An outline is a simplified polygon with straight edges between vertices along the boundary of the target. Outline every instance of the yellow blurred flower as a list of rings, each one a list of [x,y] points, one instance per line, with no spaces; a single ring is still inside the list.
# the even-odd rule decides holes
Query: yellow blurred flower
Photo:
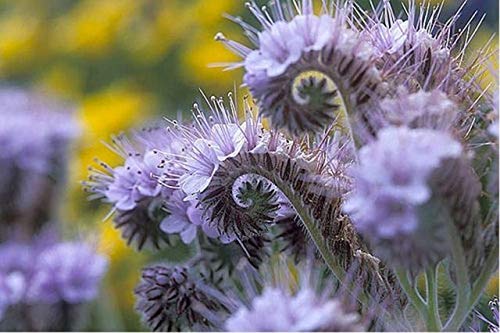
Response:
[[[169,47],[175,42],[182,38],[187,33],[192,22],[192,14],[182,8],[176,3],[172,1],[165,0],[147,4],[155,9],[153,10],[147,6],[143,6],[142,13],[138,13],[132,22],[121,36],[123,47],[129,51],[137,62],[145,64],[155,63],[169,51]]]
[[[134,13],[142,1],[138,0],[110,0],[106,1],[96,0],[85,0],[79,2],[71,11],[63,16],[56,24],[53,33],[54,48],[89,56],[100,56],[105,54],[111,50],[116,39],[120,31],[134,15]]]
[[[486,288],[486,294],[491,297],[495,296],[499,296],[499,281],[498,270],[497,272],[490,280]]]
[[[195,23],[204,29],[220,24],[221,21],[224,20],[223,14],[227,14],[236,15],[235,11],[242,8],[242,3],[238,3],[238,1],[231,0],[227,0],[209,1],[199,0],[194,3],[192,7],[188,9]]]
[[[37,58],[42,56],[43,50],[41,41],[41,37],[43,30],[40,20],[36,16],[27,14],[15,14],[10,16],[4,17],[0,20],[0,72],[3,74],[9,74],[30,69]]]
[[[99,232],[100,236],[98,248],[98,251],[104,254],[113,262],[125,257],[135,254],[135,251],[126,245],[126,242],[122,239],[120,235],[120,231],[116,229],[111,221],[103,221],[97,225]]]

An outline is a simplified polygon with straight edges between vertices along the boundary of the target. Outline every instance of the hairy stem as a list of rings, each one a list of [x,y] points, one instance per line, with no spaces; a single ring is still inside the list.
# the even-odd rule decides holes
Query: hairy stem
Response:
[[[494,273],[494,268],[498,263],[498,258],[499,244],[497,243],[490,253],[484,265],[478,278],[475,282],[469,297],[468,301],[465,305],[461,306],[461,312],[456,311],[453,313],[445,327],[444,331],[457,331],[470,313],[479,299],[483,291],[486,286],[488,281]]]
[[[460,236],[451,218],[447,218],[448,233],[450,237],[452,254],[452,261],[455,267],[456,283],[456,300],[455,307],[451,316],[444,329],[446,331],[455,331],[459,329],[466,317],[469,311],[469,302],[470,290],[469,275],[465,259],[465,255]]]
[[[438,300],[438,295],[437,272],[437,266],[427,269],[425,273],[427,294],[427,329],[430,331],[442,331],[442,325],[439,313]]]
[[[420,294],[414,287],[408,276],[408,272],[406,270],[399,268],[400,269],[395,269],[395,273],[403,290],[408,297],[411,303],[417,310],[420,315],[423,322],[427,322],[427,305],[425,301]]]

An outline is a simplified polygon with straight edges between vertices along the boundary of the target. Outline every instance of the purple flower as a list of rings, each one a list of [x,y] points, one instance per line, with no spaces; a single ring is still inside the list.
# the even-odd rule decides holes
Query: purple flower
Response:
[[[359,164],[353,171],[355,179],[356,189],[346,201],[343,209],[349,213],[356,227],[360,232],[377,238],[388,239],[412,233],[418,226],[418,218],[416,209],[428,201],[432,194],[428,182],[432,172],[438,168],[444,159],[459,157],[462,151],[461,145],[445,133],[427,129],[414,129],[389,127],[379,131],[377,141],[363,147],[359,153]]]
[[[376,61],[377,66],[386,77],[390,76],[397,86],[404,86],[412,93],[421,90],[429,91],[435,89],[441,90],[458,104],[473,108],[476,101],[472,96],[482,93],[475,82],[477,76],[481,74],[482,62],[487,61],[487,50],[489,46],[485,45],[473,63],[465,65],[461,57],[455,57],[454,54],[465,54],[470,43],[468,34],[456,33],[455,28],[457,21],[463,18],[462,6],[449,20],[440,23],[440,15],[442,11],[442,6],[429,7],[424,5],[420,6],[413,0],[401,15],[395,12],[390,1],[383,1],[380,10],[375,11],[363,27],[363,37],[374,47],[377,56]],[[465,26],[461,27],[462,31],[472,30],[472,17]],[[469,113],[461,111],[460,116],[464,119],[468,119]]]
[[[174,157],[168,164],[165,160],[164,154],[177,155],[181,150],[182,146],[172,133],[160,128],[146,128],[132,134],[132,140],[123,134],[113,138],[113,143],[108,147],[123,158],[123,164],[113,168],[104,162],[99,162],[99,168],[90,167],[89,180],[83,183],[87,190],[93,193],[90,198],[100,198],[107,202],[112,203],[114,208],[124,211],[132,210],[144,199],[151,199],[159,196],[168,197],[173,189],[160,185],[158,179],[162,179],[165,185],[171,184],[170,177],[181,167],[176,164]]]
[[[276,22],[269,29],[259,33],[259,49],[251,52],[245,59],[245,68],[250,75],[255,72],[264,71],[268,77],[273,77],[278,76],[284,73],[289,66],[299,60],[302,54],[303,48],[305,47],[304,40],[295,32],[294,25],[287,22]]]
[[[319,331],[323,330],[332,331],[362,331],[363,329],[359,322],[359,315],[356,313],[346,313],[343,309],[341,303],[337,300],[320,300],[312,289],[302,289],[296,295],[292,295],[280,289],[267,287],[264,290],[261,296],[254,298],[250,308],[242,307],[226,321],[225,327],[229,331],[255,331],[259,332],[280,331]]]
[[[114,204],[117,209],[124,210],[132,210],[140,200],[146,197],[157,197],[160,193],[161,187],[157,180],[151,176],[156,171],[159,164],[155,164],[152,155],[155,155],[151,152],[147,152],[145,157],[141,160],[136,157],[129,157],[126,161],[124,166],[119,166],[114,169],[114,178],[113,182],[109,184],[108,188],[105,192],[107,199]]]
[[[34,303],[50,303],[62,301],[73,304],[90,301],[97,296],[98,288],[101,280],[107,269],[107,260],[103,257],[95,252],[91,247],[83,243],[75,242],[65,242],[47,248],[38,255],[33,274],[29,284],[28,299]]]
[[[380,102],[380,107],[382,111],[384,120],[389,124],[396,125],[403,125],[414,128],[428,128],[442,130],[446,131],[451,129],[455,123],[459,114],[457,105],[448,98],[446,94],[438,90],[428,91],[420,91],[412,94],[403,88],[398,93],[397,97],[393,98],[386,98]]]
[[[342,302],[340,294],[334,295],[331,286],[322,279],[317,268],[309,258],[293,268],[285,261],[276,261],[270,271],[265,271],[263,275],[246,269],[241,264],[239,270],[245,285],[244,298],[240,304],[236,306],[231,315],[225,322],[224,326],[227,331],[255,331],[259,332],[280,331],[288,331],[292,332],[303,331],[363,331],[365,326],[361,317],[356,311],[352,311],[348,305],[345,297]]]
[[[166,204],[166,209],[170,215],[163,219],[160,225],[161,230],[168,234],[178,233],[184,243],[189,244],[196,238],[197,226],[200,222],[192,220],[193,216],[187,213],[192,204],[188,201],[184,201],[185,195],[182,191],[178,190],[173,193]]]
[[[372,243],[375,252],[381,259],[390,260],[392,265],[406,267],[416,274],[421,268],[437,262],[445,256],[448,250],[448,240],[446,232],[446,217],[443,213],[446,207],[438,203],[439,194],[432,200],[434,187],[431,187],[431,176],[449,165],[442,164],[449,159],[459,160],[462,153],[462,146],[447,133],[429,129],[416,129],[388,127],[379,131],[377,140],[361,148],[359,152],[359,165],[353,167],[354,189],[344,202],[343,210],[348,213],[356,229]]]
[[[19,303],[22,299],[24,295],[25,291],[27,287],[27,282],[25,277],[22,273],[18,272],[14,272],[8,273],[0,271],[0,321],[2,320],[3,314],[6,309],[11,305]]]
[[[54,163],[64,157],[65,150],[68,143],[79,135],[80,130],[79,125],[72,113],[64,107],[44,97],[18,89],[4,87],[0,92],[0,137],[0,144],[2,148],[0,152],[0,164],[8,163],[22,169],[43,173],[47,173],[54,167]],[[32,130],[35,123],[37,130]]]
[[[197,139],[190,148],[187,156],[189,156],[186,165],[187,171],[179,178],[179,184],[182,190],[188,195],[187,199],[189,200],[195,198],[197,193],[199,193],[206,189],[216,171],[217,171],[220,161],[216,151],[211,143],[203,139]]]

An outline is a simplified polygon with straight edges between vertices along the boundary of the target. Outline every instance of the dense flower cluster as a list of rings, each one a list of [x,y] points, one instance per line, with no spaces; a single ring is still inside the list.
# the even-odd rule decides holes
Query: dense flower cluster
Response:
[[[129,242],[136,241],[140,250],[147,241],[158,247],[160,239],[170,246],[175,234],[186,244],[193,244],[195,256],[178,266],[160,264],[146,268],[135,292],[142,319],[153,330],[193,329],[262,330],[342,330],[383,329],[459,330],[482,291],[480,285],[496,270],[498,259],[498,201],[491,187],[493,177],[487,177],[499,162],[491,127],[494,108],[475,80],[484,59],[480,57],[468,67],[456,53],[463,33],[452,33],[460,13],[441,25],[438,20],[440,10],[410,2],[404,15],[396,15],[388,1],[384,1],[369,14],[353,1],[324,2],[317,14],[311,0],[278,2],[259,8],[253,1],[246,5],[258,23],[256,27],[237,17],[228,17],[241,26],[253,46],[249,47],[217,34],[216,38],[243,59],[227,67],[244,67],[244,80],[260,110],[257,117],[251,100],[231,96],[227,99],[204,96],[206,108],[194,103],[191,121],[167,120],[167,125],[118,136],[109,147],[123,158],[116,168],[99,161],[85,186],[93,195],[111,205],[115,223]],[[447,311],[439,311],[439,270],[442,261],[455,288],[455,300]],[[319,285],[304,284],[290,266],[298,267],[313,251],[319,254],[306,269],[320,277]],[[336,279],[340,290],[354,299],[352,308],[331,292],[329,279]],[[272,274],[265,273],[282,255],[294,258]],[[425,274],[427,292],[424,298],[416,284],[418,275]],[[408,307],[415,307],[415,317],[407,321]]]
[[[226,39],[221,33],[215,38],[225,43],[228,48],[243,58],[243,61],[235,66],[243,66],[245,70],[244,82],[257,100],[262,114],[269,117],[275,126],[284,128],[293,133],[308,131],[312,132],[327,127],[339,109],[339,105],[335,97],[341,95],[355,104],[364,104],[368,97],[367,93],[376,87],[380,79],[378,70],[372,65],[374,52],[370,44],[361,37],[360,33],[351,23],[352,18],[348,4],[339,4],[338,11],[330,12],[324,5],[322,16],[313,15],[312,1],[304,1],[301,7],[286,7],[278,3],[272,3],[271,16],[266,10],[262,10],[254,3],[248,3],[248,7],[262,27],[262,32],[238,18],[233,18],[243,29],[255,48],[251,49],[237,42]]]

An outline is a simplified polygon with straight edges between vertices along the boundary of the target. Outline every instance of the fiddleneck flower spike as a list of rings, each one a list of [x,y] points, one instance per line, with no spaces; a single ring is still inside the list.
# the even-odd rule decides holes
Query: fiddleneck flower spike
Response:
[[[206,100],[209,110],[201,110],[199,105],[194,105],[192,126],[170,121],[173,126],[168,129],[182,144],[182,157],[179,162],[182,167],[173,179],[181,191],[186,194],[184,200],[195,204],[190,206],[190,211],[196,214],[196,206],[203,216],[195,219],[194,224],[200,224],[203,231],[210,237],[217,235],[224,243],[253,236],[264,227],[261,222],[269,223],[273,221],[275,211],[280,207],[274,201],[275,191],[266,181],[245,182],[241,179],[236,186],[231,185],[226,187],[224,182],[231,182],[230,178],[221,176],[231,167],[230,161],[245,153],[260,153],[285,150],[288,144],[283,137],[265,130],[257,116],[253,115],[248,101],[244,101],[245,116],[241,122],[238,118],[238,110],[235,100],[229,95],[229,103],[215,97]],[[175,217],[167,217],[163,228],[169,232],[181,224],[172,223]],[[179,156],[158,150],[167,161],[174,160]],[[238,194],[244,196],[238,199]],[[239,206],[238,210],[233,208]]]
[[[331,123],[340,107],[338,97],[342,97],[344,103],[353,108],[363,105],[379,90],[380,76],[373,64],[374,51],[371,44],[362,39],[358,30],[354,27],[353,20],[352,5],[337,3],[337,6],[322,6],[322,15],[313,15],[312,0],[302,0],[302,6],[295,6],[277,1],[270,3],[270,10],[258,8],[254,2],[247,3],[247,7],[260,23],[261,28],[255,28],[238,17],[230,18],[241,26],[254,47],[249,48],[226,38],[222,33],[216,34],[216,40],[222,41],[227,47],[242,58],[241,62],[229,67],[243,66],[245,70],[244,81],[259,104],[261,114],[270,118],[272,125],[278,128],[284,128],[293,134],[308,132],[317,132],[327,127]]]
[[[448,134],[430,129],[415,129],[389,127],[381,130],[376,141],[363,147],[359,153],[360,164],[354,168],[355,188],[344,204],[344,211],[349,213],[357,230],[371,240],[375,245],[375,252],[395,264],[416,269],[442,258],[446,250],[446,233],[443,233],[443,226],[437,213],[431,221],[427,215],[431,209],[424,205],[433,199],[433,189],[430,184],[433,173],[441,167],[446,160],[459,158],[462,153],[462,146]]]

